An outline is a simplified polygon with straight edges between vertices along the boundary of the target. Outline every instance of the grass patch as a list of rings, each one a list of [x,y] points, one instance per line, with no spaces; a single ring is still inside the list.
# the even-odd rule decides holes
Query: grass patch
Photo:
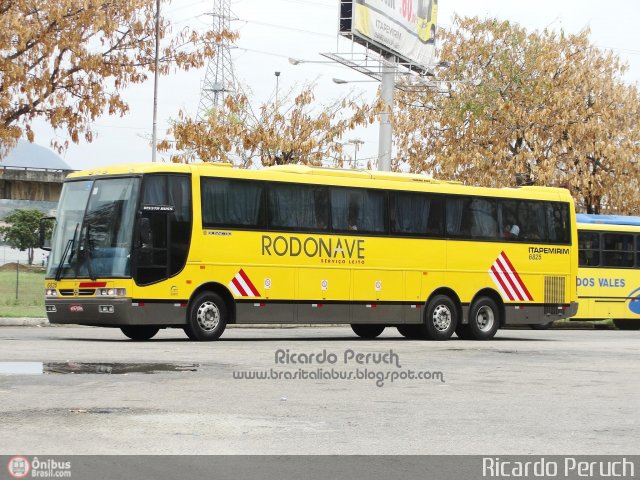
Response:
[[[556,320],[553,325],[553,327],[560,328],[569,328],[606,329],[615,329],[612,319],[600,320],[577,320],[563,319],[561,320]]]
[[[0,317],[21,317],[42,318],[46,317],[44,306],[44,272],[20,271],[19,275],[18,298],[16,300],[16,274],[14,266],[14,271],[0,271]]]

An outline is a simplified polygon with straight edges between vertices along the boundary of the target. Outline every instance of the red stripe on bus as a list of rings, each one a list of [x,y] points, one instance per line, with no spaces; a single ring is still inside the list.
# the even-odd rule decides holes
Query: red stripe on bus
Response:
[[[495,264],[491,266],[491,271],[493,272],[494,276],[500,285],[507,296],[509,300],[513,301],[514,300],[509,290],[505,285],[502,278],[500,273],[496,270]]]
[[[516,270],[513,266],[508,258],[504,252],[502,252],[502,254],[506,262],[509,267],[513,272],[523,289],[529,301],[533,301],[533,298]]]
[[[516,296],[516,299],[522,301],[526,300],[522,295],[507,270],[508,266],[505,261],[502,253],[495,262],[500,266],[503,278],[507,281],[512,288]],[[501,265],[501,261],[505,263],[505,266]],[[513,300],[515,299],[510,299]]]
[[[232,282],[233,284],[241,295],[242,296],[248,296],[248,294],[243,287],[236,277],[235,276],[232,280]]]
[[[239,274],[240,274],[242,278],[250,289],[254,296],[258,297],[260,295],[256,288],[250,280],[246,274],[243,269],[240,269]]]
[[[106,287],[107,283],[108,282],[80,282],[79,287],[80,288],[102,288]]]

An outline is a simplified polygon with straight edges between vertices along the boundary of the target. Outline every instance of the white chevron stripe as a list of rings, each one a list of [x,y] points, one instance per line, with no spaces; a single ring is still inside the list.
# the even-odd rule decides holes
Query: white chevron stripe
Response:
[[[238,290],[234,284],[233,282],[229,282],[228,286],[234,295],[234,296],[239,297],[243,296]]]
[[[521,284],[513,273],[504,259],[503,255],[500,255],[496,261],[500,265],[499,269],[503,270],[504,274],[510,278],[512,283],[517,290],[515,297],[521,301],[526,301],[527,297],[523,289]]]
[[[488,272],[494,283],[500,292],[503,298],[510,300],[513,300],[504,290],[500,284],[500,283],[496,277],[491,269],[490,268]]]
[[[251,290],[251,289],[246,283],[240,274],[238,272],[234,278],[236,279],[241,286],[243,291],[243,296],[254,296]]]
[[[518,299],[523,302],[527,299],[527,295],[524,290],[521,283],[513,272],[509,267],[507,263],[504,259],[504,255],[500,255],[498,258],[504,265],[506,273],[508,271],[509,276],[518,290]]]

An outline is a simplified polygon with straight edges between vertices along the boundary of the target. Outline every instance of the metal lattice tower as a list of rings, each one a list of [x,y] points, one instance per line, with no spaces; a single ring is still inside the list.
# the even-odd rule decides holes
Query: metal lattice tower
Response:
[[[224,39],[215,45],[215,56],[209,60],[205,77],[202,86],[197,116],[198,120],[203,120],[217,108],[222,106],[227,96],[235,94],[237,90],[237,85],[231,56],[232,40]],[[213,10],[210,14],[213,21],[213,32],[231,31],[232,14],[231,9],[231,0],[214,0]]]

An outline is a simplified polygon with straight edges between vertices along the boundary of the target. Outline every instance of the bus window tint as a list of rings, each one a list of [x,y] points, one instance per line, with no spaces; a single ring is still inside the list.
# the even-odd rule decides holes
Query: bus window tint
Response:
[[[329,210],[328,203],[328,192],[326,187],[294,184],[272,184],[269,188],[269,224],[272,229],[283,229],[313,231],[328,231]]]
[[[470,198],[464,197],[458,198],[452,197],[447,199],[446,204],[446,215],[447,235],[454,237],[485,239],[489,239],[493,240],[498,239],[497,204],[496,200],[483,198]]]
[[[261,182],[204,177],[201,181],[202,199],[202,220],[204,228],[221,227],[264,227],[262,202],[264,186]]]
[[[441,236],[443,223],[442,219],[444,202],[442,198],[425,194],[392,192],[390,195],[390,202],[391,232],[394,234],[400,234],[420,236]]]
[[[636,237],[636,265],[639,266],[640,266],[640,236]]]
[[[611,267],[634,267],[634,240],[633,235],[627,234],[607,233],[603,235],[603,265]]]
[[[598,266],[600,262],[600,254],[599,250],[600,246],[600,233],[580,231],[578,235],[579,245],[579,266]]]
[[[550,243],[570,243],[571,235],[569,212],[568,204],[557,202],[547,203],[547,217],[548,239]]]
[[[518,206],[520,235],[521,239],[529,243],[535,243],[540,242],[548,238],[546,230],[545,213],[545,204],[541,202],[529,201],[520,201]]]
[[[342,188],[331,188],[331,208],[332,228],[337,231],[356,231],[366,233],[386,233],[386,200],[387,196],[385,192],[373,190]]]

